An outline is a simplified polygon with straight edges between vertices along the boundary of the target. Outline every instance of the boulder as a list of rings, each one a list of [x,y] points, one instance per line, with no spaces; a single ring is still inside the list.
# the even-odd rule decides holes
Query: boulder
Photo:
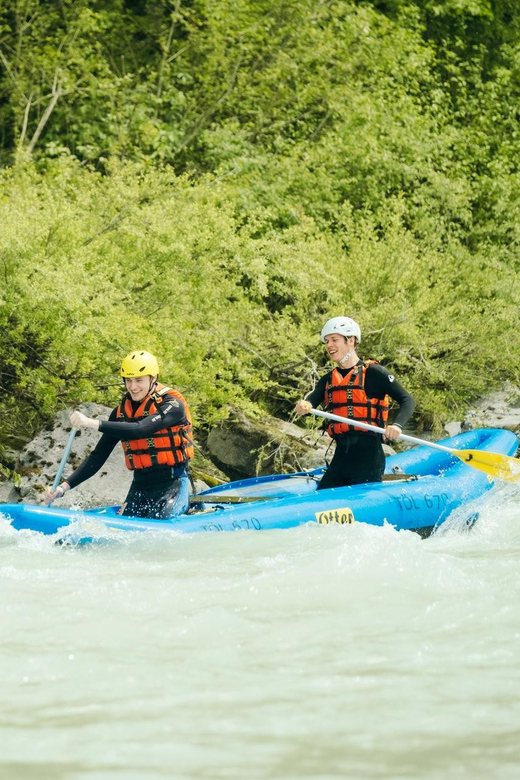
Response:
[[[12,488],[9,495],[3,500],[13,502],[22,500],[28,503],[42,503],[46,486],[52,487],[68,442],[71,430],[69,419],[72,410],[65,410],[57,414],[52,428],[43,431],[21,450],[16,470],[21,476],[21,488]],[[121,448],[118,444],[113,452],[98,473],[55,502],[55,506],[64,508],[75,507],[86,508],[121,503],[127,494],[131,479],[131,475],[125,465]],[[92,429],[80,429],[76,434],[62,477],[63,482],[92,450],[99,440],[100,434]],[[84,403],[77,408],[86,415],[98,419],[107,419],[111,409],[103,405],[92,403]]]
[[[443,432],[445,432],[449,437],[453,437],[461,433],[462,429],[462,423],[459,421],[453,421],[445,424],[443,428]]]
[[[492,427],[509,429],[515,432],[520,432],[520,388],[508,381],[504,384],[503,388],[480,398],[475,402],[472,409],[465,416],[462,424],[463,430],[468,430],[481,427]]]
[[[322,466],[325,462],[325,455],[330,444],[330,439],[326,434],[322,436],[320,431],[305,429],[293,424],[276,418],[266,417],[258,421],[251,421],[241,410],[232,408],[228,418],[210,431],[206,443],[207,450],[212,460],[232,479],[283,472],[296,472]]]

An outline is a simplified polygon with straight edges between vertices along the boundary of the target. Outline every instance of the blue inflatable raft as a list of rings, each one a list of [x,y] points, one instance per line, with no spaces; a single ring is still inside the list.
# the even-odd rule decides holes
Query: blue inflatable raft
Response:
[[[130,518],[118,515],[116,506],[84,511],[80,511],[20,503],[0,505],[0,517],[17,529],[28,529],[45,534],[58,534],[77,543],[116,537],[122,531],[164,530],[184,533],[247,530],[285,529],[308,523],[327,525],[331,523],[347,524],[359,522],[375,525],[391,524],[398,530],[414,530],[426,536],[437,525],[445,521],[453,511],[479,497],[493,485],[493,479],[487,474],[467,465],[454,455],[425,446],[388,457],[386,463],[387,478],[383,482],[316,491],[323,469],[295,474],[267,476],[236,481],[207,490],[191,498],[190,511],[166,521]],[[476,449],[510,456],[516,454],[518,439],[511,431],[496,429],[476,429],[441,442],[450,449]],[[474,520],[474,511],[468,511],[468,520]]]

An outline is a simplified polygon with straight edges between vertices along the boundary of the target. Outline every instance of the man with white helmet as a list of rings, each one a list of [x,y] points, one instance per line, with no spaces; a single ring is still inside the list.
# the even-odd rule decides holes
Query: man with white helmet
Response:
[[[78,411],[73,412],[69,420],[74,428],[93,428],[103,434],[93,451],[55,491],[47,491],[46,503],[50,503],[95,474],[104,464],[117,444],[121,441],[127,467],[133,472],[133,480],[125,502],[119,513],[126,516],[167,519],[185,511],[188,505],[189,489],[188,462],[193,456],[192,425],[188,404],[179,392],[158,382],[159,367],[155,356],[145,351],[135,350],[123,359],[120,372],[124,385],[125,393],[120,403],[110,414],[108,421],[90,418]]]
[[[385,439],[392,441],[397,440],[415,408],[414,400],[389,371],[374,360],[361,360],[356,351],[361,339],[360,325],[350,317],[340,316],[328,320],[321,331],[321,339],[325,345],[330,358],[337,366],[322,377],[314,390],[296,404],[295,409],[298,415],[308,414],[312,408],[321,405],[330,413],[385,429]],[[382,436],[349,423],[329,422],[328,433],[336,441],[336,449],[332,460],[320,482],[318,489],[381,481],[385,466],[385,460],[382,444]],[[388,425],[388,396],[400,405],[394,422]]]

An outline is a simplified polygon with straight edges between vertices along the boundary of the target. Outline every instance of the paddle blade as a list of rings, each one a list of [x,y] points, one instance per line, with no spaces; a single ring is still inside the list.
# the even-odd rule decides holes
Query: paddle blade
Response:
[[[516,458],[496,453],[477,450],[452,450],[452,454],[458,457],[465,463],[487,473],[491,476],[511,482],[520,482],[520,460]]]

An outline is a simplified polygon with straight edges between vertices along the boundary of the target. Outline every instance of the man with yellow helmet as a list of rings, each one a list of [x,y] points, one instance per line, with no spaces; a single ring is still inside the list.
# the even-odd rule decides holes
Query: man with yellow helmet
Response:
[[[47,491],[46,501],[49,503],[94,475],[104,464],[118,442],[122,444],[127,468],[133,471],[133,480],[125,502],[120,513],[126,516],[165,519],[184,512],[188,505],[189,483],[187,464],[193,456],[192,425],[188,404],[179,392],[158,382],[159,367],[156,357],[149,352],[136,350],[128,354],[122,362],[120,372],[126,391],[120,403],[111,413],[107,422],[90,418],[78,411],[71,414],[70,421],[74,428],[92,428],[101,432],[102,436],[95,448],[66,481],[53,492]]]
[[[295,410],[298,415],[308,414],[312,408],[321,405],[330,413],[385,429],[385,438],[390,441],[397,440],[415,408],[414,400],[389,371],[374,360],[360,360],[356,350],[361,338],[361,330],[357,321],[345,316],[338,316],[327,321],[322,330],[321,337],[330,358],[337,366],[319,380],[314,390],[296,404]],[[379,433],[365,430],[349,423],[331,422],[328,426],[328,433],[336,443],[334,455],[318,486],[318,490],[349,485],[381,481],[385,466],[382,437]],[[388,423],[388,396],[397,402],[400,408],[393,423]]]

